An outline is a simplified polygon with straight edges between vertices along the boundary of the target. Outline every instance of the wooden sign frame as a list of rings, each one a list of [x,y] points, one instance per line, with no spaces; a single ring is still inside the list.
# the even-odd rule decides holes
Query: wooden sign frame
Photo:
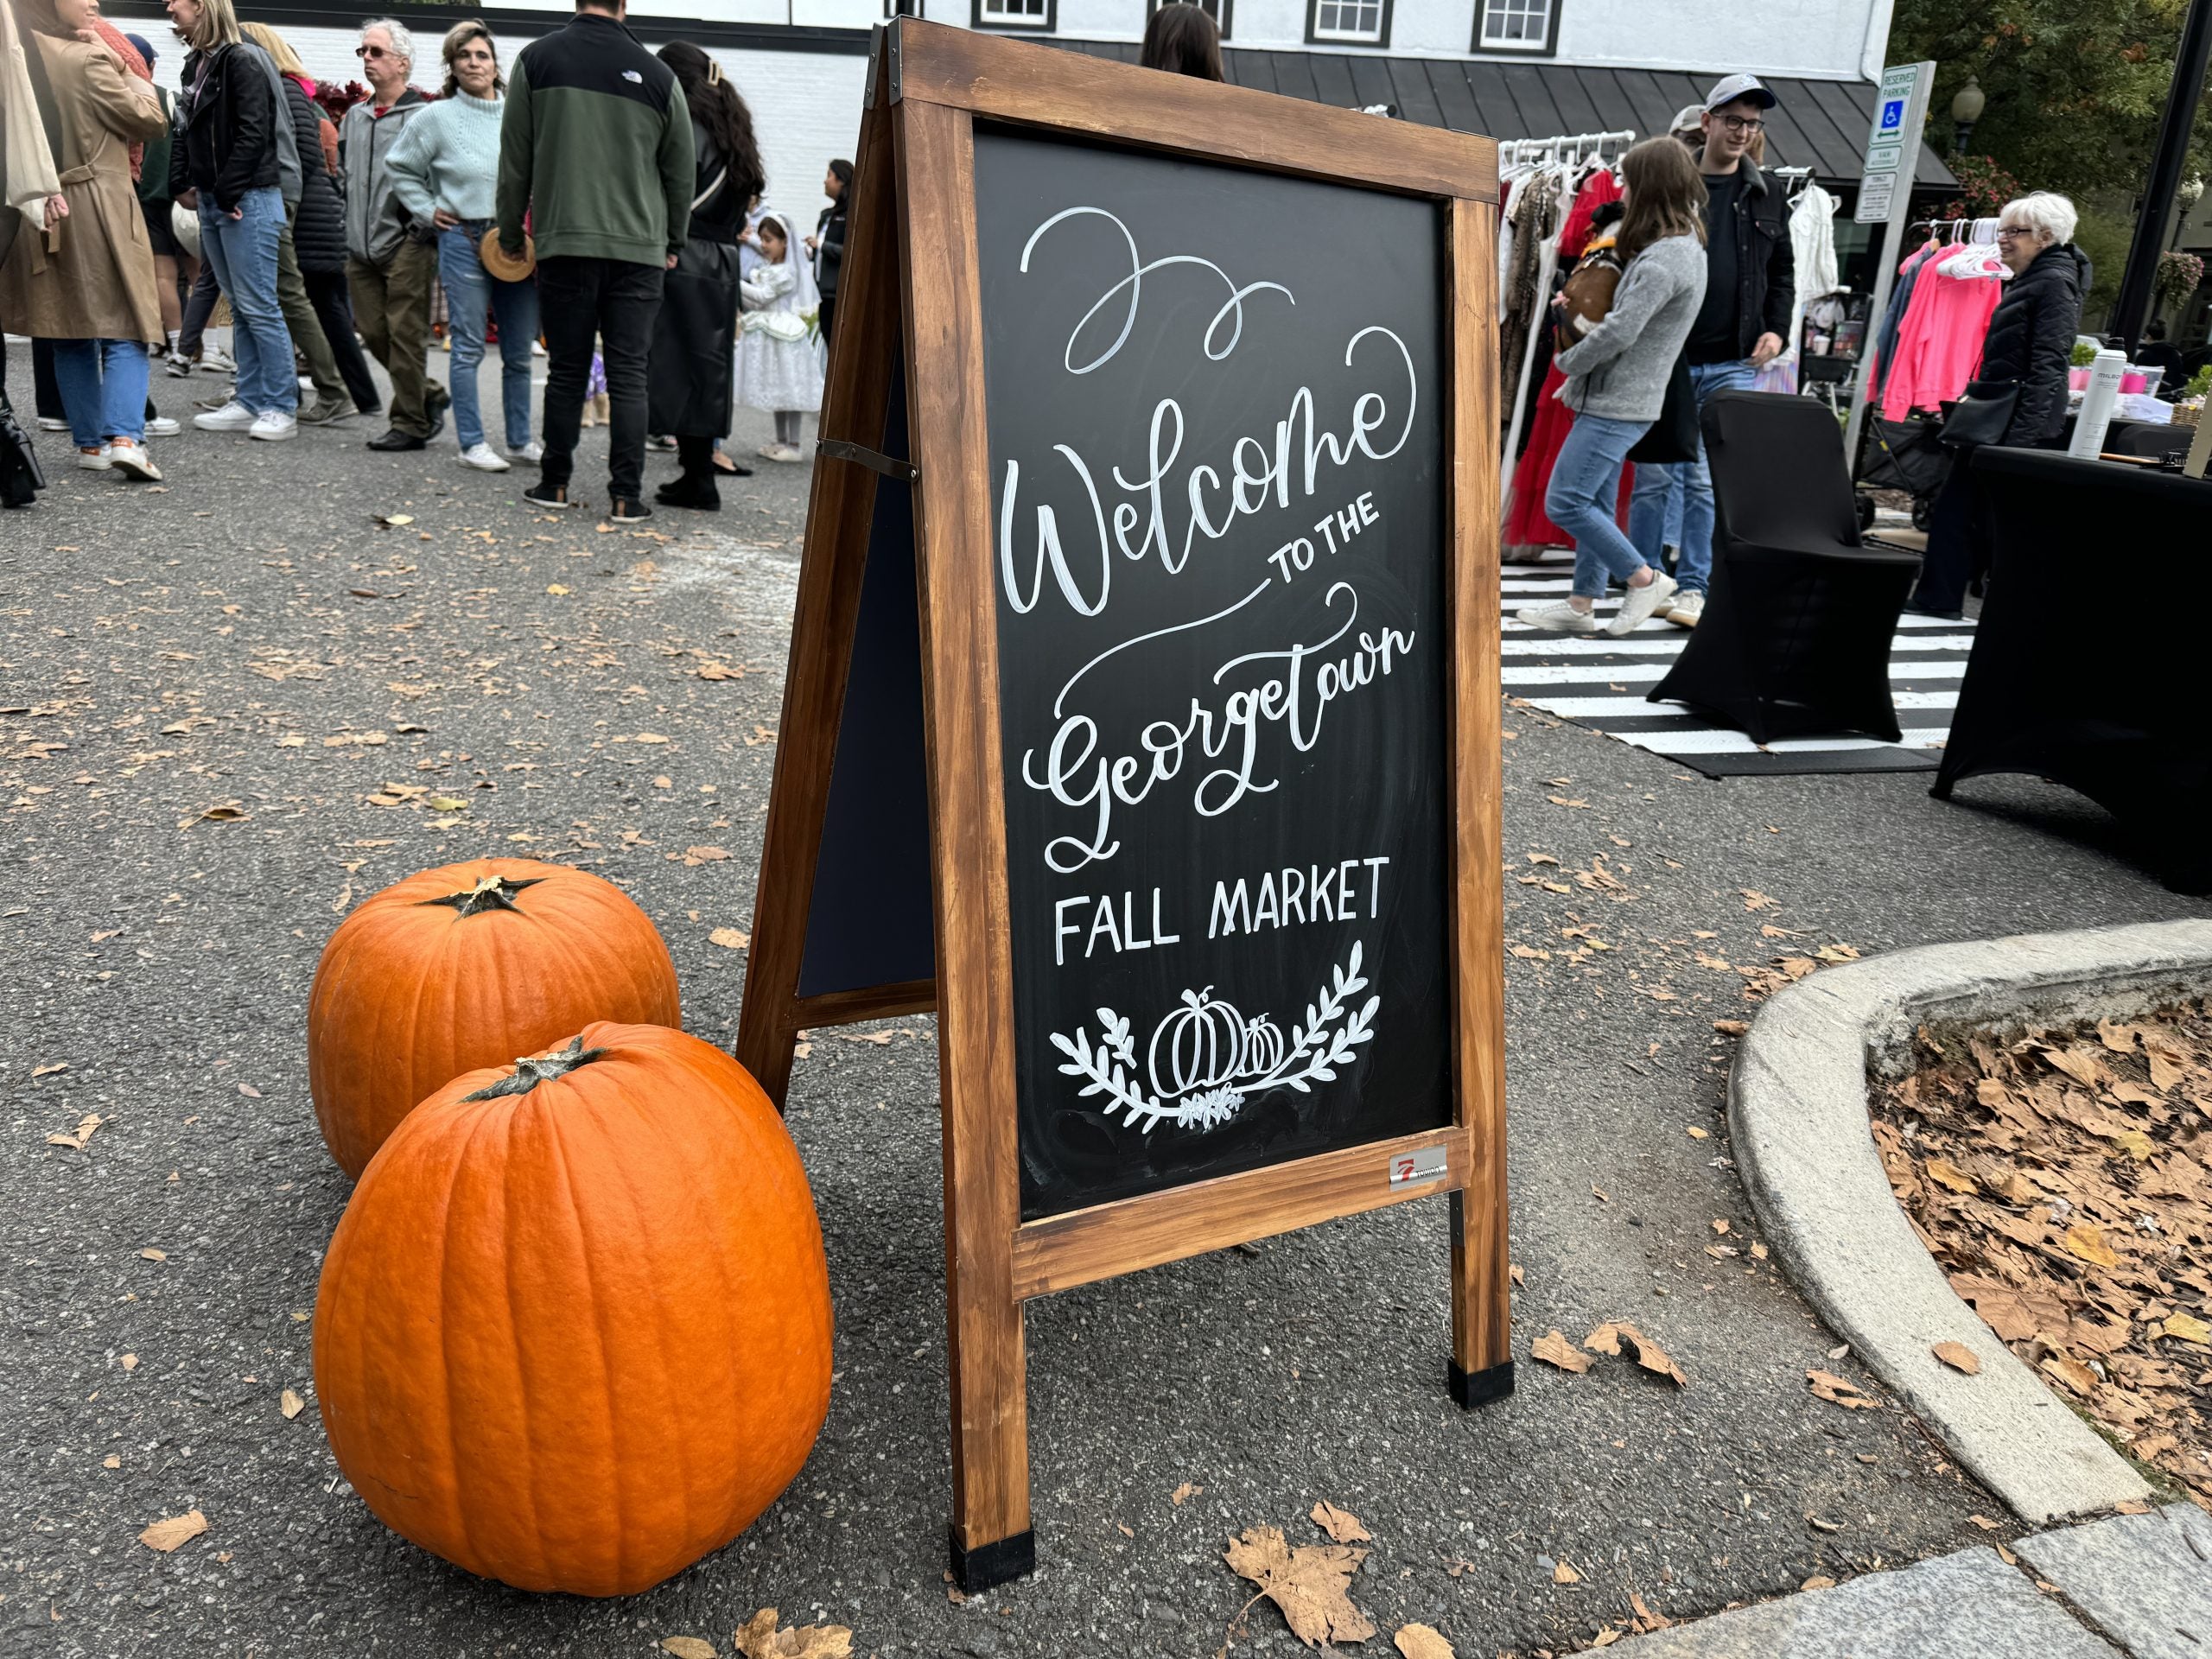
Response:
[[[1408,1199],[1450,1194],[1451,1394],[1467,1408],[1512,1389],[1505,1198],[1496,336],[1497,150],[1490,140],[1164,73],[966,30],[902,18],[875,37],[856,171],[736,1055],[780,1106],[801,1028],[938,1010],[956,1573],[971,1592],[1032,1568],[1022,1302],[1030,1298]],[[1434,200],[1447,228],[1445,596],[1453,642],[1446,690],[1451,920],[1453,1121],[1447,1128],[1301,1158],[1027,1223],[1021,1217],[991,499],[974,165],[977,118],[1020,128]],[[801,974],[878,492],[886,475],[912,488],[936,976],[803,996]],[[1444,1175],[1413,1185],[1389,1179],[1390,1162],[1444,1146]],[[906,454],[882,455],[887,412],[903,385]]]

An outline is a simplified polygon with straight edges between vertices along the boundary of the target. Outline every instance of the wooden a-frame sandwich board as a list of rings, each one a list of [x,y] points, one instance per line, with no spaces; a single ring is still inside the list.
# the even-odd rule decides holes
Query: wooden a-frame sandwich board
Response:
[[[780,1106],[802,1028],[938,1011],[956,1573],[973,1591],[1033,1567],[1021,1302],[1028,1298],[1414,1198],[1450,1194],[1451,1393],[1470,1407],[1511,1389],[1504,1161],[1496,334],[1497,148],[1490,141],[904,18],[877,35],[871,61],[736,1054]],[[1419,200],[1437,224],[1442,509],[1433,559],[1441,569],[1439,810],[1448,884],[1439,895],[1446,1113],[1439,1124],[1024,1221],[991,484],[976,175],[978,124],[1150,157],[1202,162]]]

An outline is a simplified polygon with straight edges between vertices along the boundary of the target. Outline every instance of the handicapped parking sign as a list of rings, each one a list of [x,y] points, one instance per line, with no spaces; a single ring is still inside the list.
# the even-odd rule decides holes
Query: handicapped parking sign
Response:
[[[1903,128],[1906,101],[1901,99],[1884,100],[1881,110],[1879,126],[1883,132],[1887,133]]]

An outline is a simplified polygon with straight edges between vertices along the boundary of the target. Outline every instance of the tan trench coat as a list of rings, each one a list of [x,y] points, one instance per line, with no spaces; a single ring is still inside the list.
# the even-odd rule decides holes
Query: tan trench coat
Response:
[[[35,34],[23,38],[24,50],[41,52],[60,118],[63,146],[55,161],[70,215],[45,234],[20,234],[0,270],[0,326],[35,338],[157,340],[163,338],[151,250],[130,170],[129,145],[160,136],[165,121],[151,86],[130,74],[105,47]]]

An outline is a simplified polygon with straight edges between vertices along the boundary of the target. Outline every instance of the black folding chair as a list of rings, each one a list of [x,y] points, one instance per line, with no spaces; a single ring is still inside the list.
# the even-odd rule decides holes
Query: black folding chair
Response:
[[[1887,677],[1892,638],[1920,564],[1918,555],[1863,543],[1835,416],[1814,399],[1779,394],[1724,391],[1707,402],[1700,424],[1717,505],[1712,579],[1703,617],[1668,676],[1649,695],[1651,701],[1674,700],[1698,706],[1762,744],[1802,735],[1859,733],[1893,741],[1902,738]]]

